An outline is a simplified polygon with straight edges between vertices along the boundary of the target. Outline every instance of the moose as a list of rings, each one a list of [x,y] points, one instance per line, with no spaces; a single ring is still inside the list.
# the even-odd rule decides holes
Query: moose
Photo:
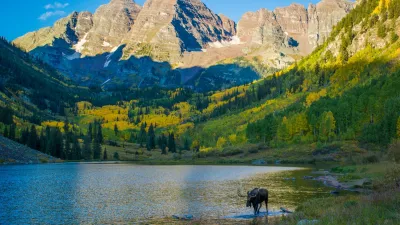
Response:
[[[267,213],[268,213],[268,190],[264,189],[256,188],[247,193],[247,200],[246,207],[250,207],[253,206],[254,210],[254,215],[258,215],[262,206],[262,203],[265,201]]]

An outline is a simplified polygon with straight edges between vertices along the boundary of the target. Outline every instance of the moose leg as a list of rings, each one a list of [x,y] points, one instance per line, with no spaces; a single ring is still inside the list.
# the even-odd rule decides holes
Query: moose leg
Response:
[[[261,202],[257,210],[257,214],[261,213],[260,212],[260,210],[262,206],[262,202]]]
[[[268,200],[269,199],[265,200],[266,207],[267,217],[268,215]]]
[[[254,213],[254,215],[257,215],[257,211],[258,205],[257,205],[253,203]]]

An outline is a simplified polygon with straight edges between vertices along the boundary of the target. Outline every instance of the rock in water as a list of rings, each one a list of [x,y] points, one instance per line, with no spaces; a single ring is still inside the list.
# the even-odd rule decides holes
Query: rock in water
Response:
[[[193,215],[189,214],[185,215],[175,215],[171,216],[175,219],[182,220],[192,220],[194,219]]]
[[[280,208],[283,213],[293,213],[293,212],[286,209],[282,207]]]

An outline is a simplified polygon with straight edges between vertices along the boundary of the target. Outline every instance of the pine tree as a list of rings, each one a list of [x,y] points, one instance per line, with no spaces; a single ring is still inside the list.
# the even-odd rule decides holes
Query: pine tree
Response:
[[[49,126],[46,126],[45,132],[46,144],[44,153],[49,154],[53,153],[52,152],[52,143],[53,143],[52,139],[52,135],[51,130]]]
[[[140,147],[143,147],[143,143],[146,142],[146,138],[147,134],[145,128],[146,130],[146,124],[144,123],[142,123],[141,128],[140,130],[138,140],[139,138],[138,142],[139,140]]]
[[[8,139],[9,133],[7,126],[6,125],[4,129],[3,135],[6,139],[7,137]]]
[[[114,152],[113,158],[115,159],[113,160],[120,160],[118,152]]]
[[[78,137],[74,136],[73,140],[72,151],[72,160],[81,160],[82,158],[81,148],[79,142]]]
[[[91,147],[91,141],[89,136],[86,136],[84,140],[84,143],[83,156],[85,160],[91,160],[93,159],[93,155]]]
[[[55,156],[61,159],[64,154],[63,143],[63,137],[61,131],[61,130],[57,127],[53,129],[54,131],[54,135],[53,133],[54,138],[54,142]]]
[[[152,150],[155,149],[155,134],[154,129],[152,123],[149,128],[147,140],[147,144],[146,146],[148,150]]]
[[[45,135],[45,129],[42,128],[41,130],[40,137],[40,151],[44,153],[46,152],[47,141],[47,137]]]
[[[103,160],[106,161],[108,160],[107,150],[106,148],[104,149]]]
[[[12,140],[16,140],[16,124],[14,123],[13,122],[10,126],[9,135],[8,135],[9,137],[8,138]]]
[[[190,139],[186,138],[184,140],[184,150],[190,150],[190,145],[189,140]]]
[[[97,139],[100,144],[103,144],[104,138],[103,139],[102,128],[102,124],[101,126],[100,122],[98,122],[97,135]]]
[[[20,143],[25,144],[23,145],[28,145],[30,134],[29,129],[27,128],[23,130],[21,134]]]
[[[35,126],[33,125],[32,124],[31,129],[29,135],[28,143],[28,147],[33,148],[31,149],[36,149],[37,147],[37,142],[38,138]]]
[[[168,148],[169,152],[176,153],[176,145],[175,140],[174,133],[170,133],[169,135],[168,142]]]
[[[91,142],[93,139],[93,135],[92,137],[93,132],[93,128],[91,123],[90,122],[88,129],[87,136]]]
[[[93,159],[97,160],[101,159],[101,146],[97,139],[94,139],[92,142],[93,158]]]
[[[160,141],[159,146],[162,151],[162,154],[166,155],[167,153],[167,149],[166,151],[167,146],[167,142],[168,142],[166,137],[163,133],[160,138]]]
[[[119,130],[117,124],[114,124],[114,130],[115,136],[118,136],[119,132]]]

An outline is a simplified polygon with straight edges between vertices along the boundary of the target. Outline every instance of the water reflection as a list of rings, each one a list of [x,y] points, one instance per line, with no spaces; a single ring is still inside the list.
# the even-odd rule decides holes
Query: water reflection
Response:
[[[28,223],[65,224],[116,224],[150,222],[158,222],[162,223],[169,220],[173,214],[192,214],[197,218],[210,219],[227,218],[244,215],[251,215],[253,211],[249,208],[245,209],[245,198],[237,196],[237,190],[241,185],[246,191],[256,187],[266,187],[270,192],[269,210],[277,210],[282,206],[292,210],[300,202],[308,198],[319,195],[325,195],[330,191],[317,183],[302,180],[302,176],[306,173],[302,170],[292,172],[294,168],[276,167],[220,166],[147,166],[124,164],[59,164],[55,165],[0,166],[0,224],[24,224]],[[285,177],[295,177],[295,180],[284,180]],[[262,210],[265,214],[265,206]]]

